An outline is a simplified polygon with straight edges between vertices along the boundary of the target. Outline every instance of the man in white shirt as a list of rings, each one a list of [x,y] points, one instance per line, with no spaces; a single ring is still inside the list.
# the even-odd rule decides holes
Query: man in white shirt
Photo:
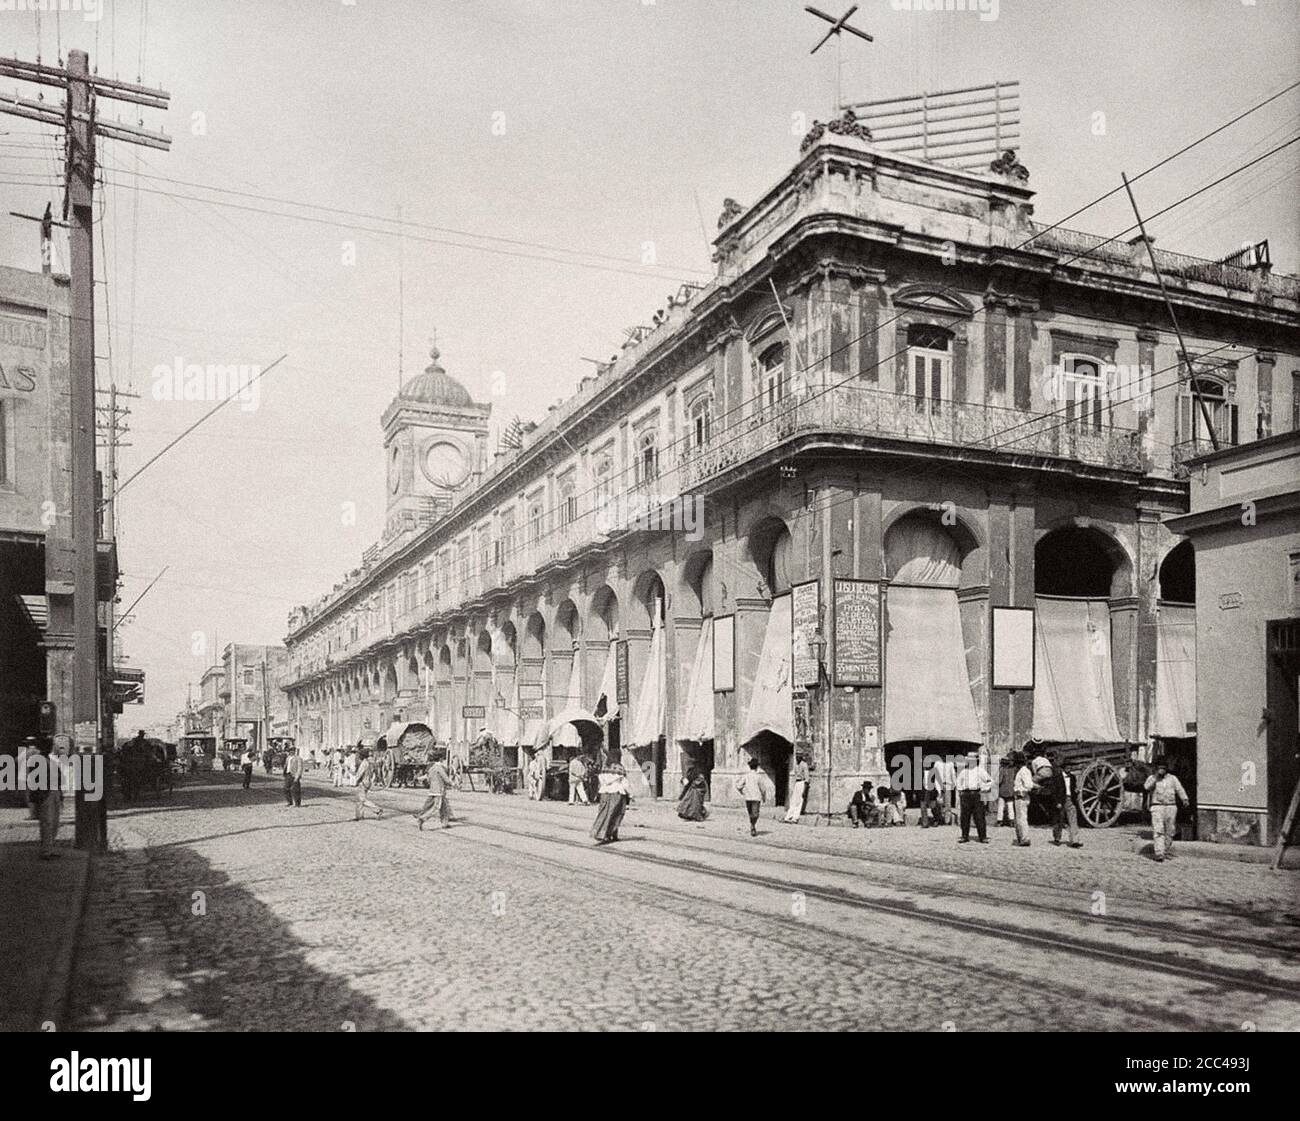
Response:
[[[284,792],[287,806],[301,807],[301,781],[303,770],[302,758],[295,747],[290,747],[287,753],[284,766]],[[248,773],[251,773],[251,766]]]
[[[1150,808],[1153,831],[1154,855],[1155,862],[1163,862],[1167,855],[1172,857],[1172,847],[1176,826],[1178,807],[1189,805],[1189,798],[1179,779],[1170,773],[1164,760],[1157,760],[1155,774],[1147,778],[1144,789],[1151,794]]]
[[[1024,762],[1024,755],[1018,755],[1017,759],[1021,764],[1016,772],[1013,786],[1016,839],[1014,844],[1019,847],[1026,847],[1030,846],[1028,815],[1029,801],[1035,786],[1034,776],[1030,764]]]
[[[944,824],[953,824],[956,818],[957,769],[955,763],[950,758],[944,758],[939,765],[939,771],[944,818]]]
[[[250,789],[251,780],[254,764],[254,757],[250,748],[246,746],[240,757],[240,764],[243,778],[242,781],[242,787],[245,791]]]
[[[758,759],[750,757],[747,770],[737,777],[735,784],[737,792],[745,802],[750,824],[751,836],[757,836],[757,823],[759,819],[762,803],[766,801],[771,784],[767,776],[760,771]]]
[[[987,770],[981,763],[977,752],[971,751],[966,757],[964,766],[956,778],[956,786],[960,800],[960,821],[961,835],[959,843],[969,843],[970,825],[973,816],[980,843],[987,843],[985,804],[983,795],[992,788],[992,780]]]

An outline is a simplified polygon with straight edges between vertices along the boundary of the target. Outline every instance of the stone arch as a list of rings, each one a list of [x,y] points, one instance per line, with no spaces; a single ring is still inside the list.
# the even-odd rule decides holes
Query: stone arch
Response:
[[[555,608],[552,643],[556,650],[569,650],[582,636],[581,614],[572,599],[566,598]]]
[[[608,584],[604,584],[593,593],[590,600],[584,630],[585,637],[594,642],[606,641],[617,633],[619,625],[619,603],[617,594]]]
[[[1118,598],[1133,595],[1133,565],[1128,552],[1120,541],[1108,531],[1097,526],[1070,519],[1040,534],[1035,545],[1035,594],[1087,598]]]
[[[494,646],[495,658],[499,665],[513,665],[517,662],[519,654],[519,641],[516,627],[513,621],[507,619],[502,623],[499,633],[499,641]]]
[[[546,650],[546,623],[540,612],[534,610],[525,621],[524,632],[520,653],[522,658],[542,658]]]
[[[746,536],[746,551],[759,576],[760,585],[768,596],[776,596],[788,592],[794,580],[793,557],[793,543],[788,524],[784,519],[773,515],[766,515],[753,524]]]
[[[485,628],[479,632],[474,648],[473,667],[474,672],[491,672],[492,667],[493,641],[491,633]]]
[[[902,583],[943,584],[956,587],[965,587],[984,582],[983,573],[967,561],[980,547],[979,535],[952,509],[927,506],[901,507],[884,520],[882,533],[883,569],[891,580]],[[928,555],[933,563],[928,565],[920,558]]]
[[[627,613],[628,628],[651,630],[657,600],[659,607],[659,618],[664,618],[667,610],[665,582],[656,570],[650,569],[641,573],[634,582]]]
[[[680,567],[674,615],[709,617],[716,612],[719,598],[714,580],[713,554],[711,550],[702,550],[689,555]]]

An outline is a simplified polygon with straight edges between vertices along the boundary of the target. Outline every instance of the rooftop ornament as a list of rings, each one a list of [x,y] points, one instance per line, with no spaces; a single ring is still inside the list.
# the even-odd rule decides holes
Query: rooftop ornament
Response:
[[[1023,183],[1029,180],[1029,170],[1018,160],[1015,149],[1008,148],[989,164],[989,170],[1003,176]]]
[[[828,132],[838,135],[847,136],[870,142],[873,138],[870,129],[858,120],[852,109],[845,109],[840,118],[827,122],[815,121],[812,127],[802,140],[800,146],[800,153],[805,152],[815,144]]]

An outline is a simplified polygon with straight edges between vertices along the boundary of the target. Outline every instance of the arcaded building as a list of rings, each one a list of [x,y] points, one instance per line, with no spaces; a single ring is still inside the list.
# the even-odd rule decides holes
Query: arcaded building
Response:
[[[1222,444],[1245,443],[1295,426],[1300,282],[1269,270],[1155,251],[1188,344],[1189,377],[1143,244],[1036,225],[1028,173],[1011,155],[982,170],[957,170],[876,149],[860,126],[838,121],[810,132],[792,169],[747,207],[729,200],[719,222],[712,282],[679,290],[605,367],[507,449],[487,449],[488,411],[438,361],[405,384],[382,418],[390,517],[384,537],[334,589],[289,614],[286,686],[303,743],[334,745],[420,723],[460,752],[484,723],[510,744],[544,743],[547,721],[570,710],[597,718],[608,745],[639,766],[645,792],[675,797],[685,767],[710,774],[714,802],[735,800],[731,779],[756,755],[784,800],[796,749],[814,766],[808,810],[840,809],[863,779],[911,781],[907,760],[984,744],[997,754],[1031,740],[1137,746],[1196,757],[1192,548],[1164,525],[1187,508],[1186,459],[1206,449],[1211,427]],[[566,724],[544,749],[561,755],[579,741]]]

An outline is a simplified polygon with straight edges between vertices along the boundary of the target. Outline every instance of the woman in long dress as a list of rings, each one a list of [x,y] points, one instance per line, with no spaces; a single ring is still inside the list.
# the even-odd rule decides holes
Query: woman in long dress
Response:
[[[625,768],[611,758],[599,772],[599,810],[591,831],[591,835],[599,844],[618,840],[618,830],[630,797]]]
[[[707,819],[708,814],[705,805],[707,784],[703,776],[696,767],[692,766],[688,771],[677,811],[679,817],[684,820],[701,822]]]

